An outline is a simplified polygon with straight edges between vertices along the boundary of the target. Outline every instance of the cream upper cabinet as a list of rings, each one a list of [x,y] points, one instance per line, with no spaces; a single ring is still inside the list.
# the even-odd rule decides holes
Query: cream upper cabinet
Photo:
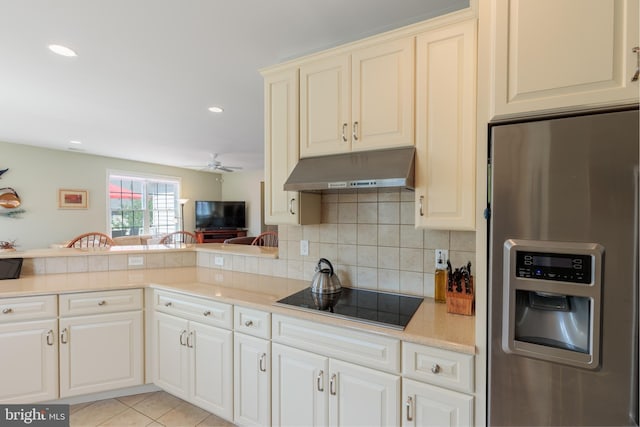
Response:
[[[407,38],[374,44],[350,52],[327,56],[303,62],[300,66],[300,157],[309,157],[360,150],[367,150],[414,145],[414,37]]]
[[[416,204],[415,223],[417,228],[457,230],[473,230],[475,226],[475,172],[476,154],[475,150],[476,116],[476,19],[473,19],[426,32],[417,37],[416,81],[417,89],[416,116],[416,156],[415,162],[416,181],[415,190]]]
[[[320,196],[316,194],[309,194],[287,191],[283,191],[283,185],[299,159],[298,108],[298,68],[291,68],[286,70],[264,74],[265,94],[265,184],[264,188],[265,212],[265,224],[307,224],[320,223]]]
[[[492,18],[495,31],[492,35],[494,55],[493,86],[493,116],[522,115],[526,113],[638,102],[639,84],[633,77],[638,67],[638,54],[633,51],[638,45],[638,0],[492,0],[494,4]]]

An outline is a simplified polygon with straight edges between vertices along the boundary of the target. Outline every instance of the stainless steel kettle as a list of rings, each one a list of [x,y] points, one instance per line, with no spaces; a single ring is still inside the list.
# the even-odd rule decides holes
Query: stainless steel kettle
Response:
[[[336,293],[341,291],[341,286],[339,278],[335,273],[332,265],[326,258],[320,258],[315,270],[316,271],[312,281],[311,290],[313,293],[326,294]],[[328,268],[322,268],[320,264],[327,264]]]

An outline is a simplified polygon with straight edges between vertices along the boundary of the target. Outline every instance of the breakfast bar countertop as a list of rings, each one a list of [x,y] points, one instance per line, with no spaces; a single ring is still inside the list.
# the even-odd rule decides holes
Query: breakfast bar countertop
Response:
[[[426,297],[404,330],[396,330],[350,320],[334,318],[323,314],[298,310],[275,305],[275,301],[310,286],[307,281],[200,267],[171,268],[37,275],[0,281],[0,298],[38,295],[153,287],[221,301],[313,321],[320,324],[334,325],[397,338],[406,341],[469,354],[475,354],[475,317],[447,313],[446,304],[435,303],[431,298]]]

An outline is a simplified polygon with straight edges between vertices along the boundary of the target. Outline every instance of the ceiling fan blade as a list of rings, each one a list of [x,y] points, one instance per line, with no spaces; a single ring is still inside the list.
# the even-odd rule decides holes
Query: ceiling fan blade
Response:
[[[222,166],[220,166],[215,169],[227,172],[234,172],[234,170],[228,167]]]

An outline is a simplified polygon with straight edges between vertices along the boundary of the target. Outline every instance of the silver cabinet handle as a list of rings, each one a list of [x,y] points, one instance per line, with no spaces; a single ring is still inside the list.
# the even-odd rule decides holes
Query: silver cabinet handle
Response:
[[[331,376],[330,383],[330,394],[335,396],[337,392],[336,391],[336,381],[337,377],[335,373]]]
[[[172,306],[172,302],[167,302],[163,305],[166,307],[170,307]]]
[[[347,142],[347,138],[346,133],[348,124],[347,123],[343,123],[342,130],[342,140],[343,142]]]
[[[431,371],[433,374],[437,374],[441,372],[441,367],[437,364],[433,364],[431,368]]]
[[[424,216],[423,208],[423,204],[424,196],[421,195],[419,198],[419,214],[420,216]]]
[[[180,334],[179,339],[180,345],[185,346],[186,344],[186,340],[185,342],[184,337],[187,332],[186,330],[182,330]]]
[[[317,390],[320,392],[324,392],[324,374],[323,370],[320,370],[317,377]]]
[[[99,307],[100,306],[104,306],[106,303],[106,301],[104,300],[102,300],[98,302]]]
[[[640,47],[636,46],[637,47],[634,47],[632,51],[636,54],[637,58],[637,68],[631,80],[633,82],[638,81],[640,74]]]
[[[353,124],[353,131],[352,136],[354,141],[358,141],[358,123],[356,120]]]
[[[194,332],[192,330],[187,336],[186,345],[188,348],[192,348],[194,347],[193,340],[194,336]]]
[[[6,308],[2,310],[2,313],[5,314],[9,314],[13,312],[13,309],[11,308]]]
[[[413,399],[410,395],[407,399],[406,404],[406,417],[407,421],[413,421]]]
[[[67,333],[68,335],[68,329],[66,328],[64,328],[61,333],[60,338],[60,342],[63,344],[67,344],[68,342],[68,338]]]
[[[252,327],[253,325],[253,321],[251,320],[247,320],[247,322],[246,320],[244,324],[245,326],[246,327]]]
[[[289,202],[289,210],[290,214],[295,215],[295,212],[293,210],[293,203],[295,202],[295,198],[292,198]]]
[[[259,370],[262,372],[266,372],[267,368],[266,367],[266,357],[267,357],[266,353],[263,353],[260,358],[259,361]]]
[[[212,313],[212,312],[208,310],[206,311],[202,314],[206,317],[210,316]]]
[[[52,346],[54,345],[54,332],[51,328],[47,333],[46,338],[47,345]]]

